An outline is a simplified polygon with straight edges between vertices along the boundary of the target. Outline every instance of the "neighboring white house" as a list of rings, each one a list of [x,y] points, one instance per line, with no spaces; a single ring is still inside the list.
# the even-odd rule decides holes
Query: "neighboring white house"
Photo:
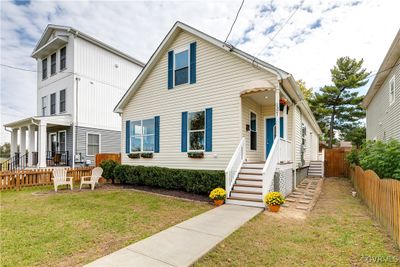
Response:
[[[286,72],[178,21],[169,32],[135,81],[115,108],[115,112],[122,114],[122,160],[124,164],[190,169],[226,170],[226,186],[230,202],[243,201],[251,205],[263,205],[260,201],[261,191],[264,195],[270,188],[277,188],[287,194],[296,184],[296,175],[307,175],[302,170],[318,159],[319,136],[321,132],[314,117],[293,77]],[[241,182],[249,190],[257,190],[256,199],[248,200],[246,190],[240,188]],[[152,152],[153,158],[134,158],[134,154]],[[192,158],[190,152],[203,152],[204,158]],[[284,179],[279,179],[274,182],[274,172],[279,172]],[[288,105],[279,105],[280,101],[286,101]],[[275,132],[280,132],[280,138],[275,138]]]
[[[64,165],[71,166],[86,163],[88,159],[93,162],[95,154],[101,152],[119,152],[121,124],[119,116],[112,111],[114,107],[143,68],[143,63],[71,27],[52,25],[48,25],[32,53],[32,57],[37,60],[37,115],[5,124],[5,128],[11,132],[11,153],[12,159],[6,163],[16,166],[43,167]],[[19,154],[17,150],[19,138]]]
[[[364,99],[363,104],[366,109],[367,124],[366,133],[368,140],[378,140],[387,141],[391,139],[395,139],[400,140],[400,30],[399,30],[386,55],[379,69],[378,73],[372,83]]]

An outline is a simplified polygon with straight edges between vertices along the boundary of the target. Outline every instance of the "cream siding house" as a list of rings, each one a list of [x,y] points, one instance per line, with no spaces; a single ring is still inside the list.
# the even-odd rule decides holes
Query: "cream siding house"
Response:
[[[375,78],[370,87],[363,103],[366,109],[367,125],[367,140],[378,140],[387,141],[391,139],[395,139],[400,140],[400,30],[399,30],[384,59]]]
[[[256,164],[254,168],[273,166],[263,188],[274,186],[271,181],[276,169],[288,170],[293,188],[297,169],[308,166],[312,160],[318,160],[318,138],[321,132],[294,79],[290,74],[211,37],[178,21],[166,36],[141,73],[115,108],[115,112],[121,113],[123,130],[121,141],[122,163],[125,164],[190,169],[226,170],[228,194],[238,179],[238,173],[248,164]],[[153,158],[129,158],[143,151],[153,153]],[[203,153],[203,158],[189,158],[190,151]],[[279,101],[283,99],[288,103],[280,109]],[[275,138],[275,129],[281,132],[281,138]],[[276,160],[268,164],[267,157]],[[274,123],[280,117],[279,123]]]

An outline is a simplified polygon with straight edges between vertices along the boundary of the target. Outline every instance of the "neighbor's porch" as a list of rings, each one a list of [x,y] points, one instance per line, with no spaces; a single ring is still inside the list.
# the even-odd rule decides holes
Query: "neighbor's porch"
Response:
[[[265,162],[274,142],[277,132],[280,132],[279,151],[279,162],[287,164],[293,162],[293,146],[292,141],[293,109],[290,108],[292,104],[283,90],[276,89],[276,87],[267,81],[255,81],[248,84],[241,92],[242,137],[245,137],[246,149],[246,161],[253,162]]]
[[[6,124],[5,127],[11,134],[10,158],[1,164],[0,170],[11,170],[29,168],[42,168],[60,166],[72,166],[72,134],[71,129],[72,119],[70,115],[60,115],[62,116],[40,117],[32,117]]]

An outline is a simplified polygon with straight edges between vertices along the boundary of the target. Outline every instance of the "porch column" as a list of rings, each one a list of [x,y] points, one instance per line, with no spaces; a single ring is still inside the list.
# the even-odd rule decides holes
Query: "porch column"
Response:
[[[38,167],[42,168],[46,167],[46,148],[47,132],[47,128],[46,130],[47,124],[44,122],[40,121],[38,128]]]
[[[18,152],[18,129],[12,129],[11,136],[10,153],[10,157],[14,157],[16,155],[14,154]]]
[[[24,158],[20,158],[26,153],[26,128],[24,127],[20,127],[19,131],[20,141],[20,151],[19,149],[20,155],[19,153],[20,159],[20,166],[24,166],[25,162],[25,160]]]
[[[280,98],[280,91],[279,87],[276,87],[275,92],[275,110],[276,128],[275,137],[278,138],[278,142],[277,143],[278,147],[277,148],[279,152],[278,153],[278,162],[280,162],[280,140],[279,142],[280,134],[280,106],[279,102]]]
[[[28,141],[29,145],[28,150],[28,166],[33,166],[33,153],[35,149],[35,127],[32,123],[28,128]]]

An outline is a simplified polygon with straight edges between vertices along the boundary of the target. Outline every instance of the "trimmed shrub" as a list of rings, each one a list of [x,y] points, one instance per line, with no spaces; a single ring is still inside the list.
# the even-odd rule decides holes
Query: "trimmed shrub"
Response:
[[[98,165],[103,169],[103,173],[102,176],[107,179],[111,179],[113,184],[115,182],[115,178],[114,171],[117,165],[119,165],[116,161],[112,160],[104,160]]]
[[[140,185],[176,190],[180,190],[198,194],[208,194],[215,188],[220,187],[224,187],[225,176],[224,171],[196,170],[174,169],[159,167],[131,166],[129,165],[120,165],[115,168],[114,173],[115,176],[120,182],[125,184]]]

